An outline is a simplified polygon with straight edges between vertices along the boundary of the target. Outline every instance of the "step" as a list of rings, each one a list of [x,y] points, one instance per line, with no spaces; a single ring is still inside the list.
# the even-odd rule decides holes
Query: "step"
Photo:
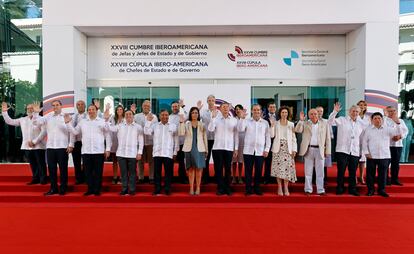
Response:
[[[231,196],[218,196],[213,193],[207,192],[197,196],[191,196],[186,193],[180,192],[176,192],[169,196],[162,195],[158,196],[153,196],[148,193],[142,193],[138,192],[136,196],[120,196],[116,193],[103,193],[100,197],[91,196],[85,197],[79,192],[73,192],[63,196],[58,195],[44,197],[43,193],[33,192],[8,192],[6,193],[0,193],[0,203],[93,203],[100,204],[105,203],[109,204],[124,203],[146,203],[150,204],[163,203],[161,204],[170,203],[234,203],[265,203],[270,204],[285,203],[310,204],[321,203],[325,204],[334,203],[357,204],[414,204],[414,194],[401,193],[393,194],[389,198],[385,198],[378,196],[367,197],[367,196],[356,197],[348,195],[337,196],[333,194],[329,194],[326,196],[319,196],[315,194],[311,196],[306,196],[302,193],[293,193],[289,196],[277,196],[276,194],[266,193],[262,196],[257,196],[253,195],[247,197],[240,193],[235,193]]]
[[[23,182],[0,182],[0,192],[11,192],[15,191],[24,192],[37,192],[41,193],[49,190],[50,186],[49,184],[45,185],[27,185]],[[404,186],[386,186],[386,191],[390,193],[414,193],[414,183],[405,183]],[[113,185],[108,181],[103,184],[102,190],[105,192],[113,192],[117,193],[121,191],[121,185]],[[84,184],[75,186],[73,182],[69,182],[68,191],[73,192],[85,192],[88,187]],[[180,184],[172,183],[172,190],[178,192],[185,192],[190,189],[188,184]],[[137,192],[146,192],[151,193],[154,189],[153,185],[147,184],[137,184]],[[276,193],[278,186],[275,184],[270,184],[268,185],[261,185],[261,189],[265,192]],[[290,184],[290,191],[299,193],[303,192],[303,183]],[[202,191],[215,193],[216,189],[216,184],[208,184],[206,185],[202,185]],[[245,185],[236,184],[238,185],[232,185],[233,192],[244,193],[245,189]],[[336,185],[332,183],[329,183],[326,188],[327,193],[335,193],[336,189]],[[366,186],[362,185],[358,185],[357,188],[362,193],[366,193]]]

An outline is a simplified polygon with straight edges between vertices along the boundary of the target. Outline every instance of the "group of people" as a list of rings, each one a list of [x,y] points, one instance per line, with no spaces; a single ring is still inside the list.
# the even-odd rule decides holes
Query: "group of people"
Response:
[[[242,105],[236,105],[232,114],[230,103],[223,102],[217,109],[215,96],[208,95],[206,108],[200,100],[187,112],[181,100],[171,103],[171,115],[165,108],[159,112],[159,119],[151,111],[151,101],[143,101],[141,113],[137,113],[135,104],[128,109],[119,104],[111,115],[109,104],[102,113],[97,101],[86,107],[85,101],[77,101],[76,106],[77,112],[73,115],[62,113],[62,104],[58,99],[51,102],[53,112],[45,116],[40,116],[41,109],[39,103],[27,104],[27,116],[16,119],[9,118],[7,103],[2,102],[2,114],[7,125],[21,126],[23,137],[22,147],[30,163],[33,177],[29,184],[47,184],[47,167],[50,179],[50,189],[45,195],[66,194],[68,182],[68,154],[72,153],[76,184],[86,183],[88,187],[85,196],[101,194],[104,161],[111,157],[113,164],[113,183],[121,182],[122,188],[120,195],[136,195],[136,184],[144,182],[144,165],[148,163],[150,183],[155,185],[153,195],[165,194],[170,195],[175,161],[178,162],[178,177],[182,183],[188,182],[190,186],[189,195],[199,195],[201,183],[210,181],[209,164],[212,155],[214,166],[214,178],[217,185],[216,195],[232,195],[232,183],[243,184],[242,173],[244,167],[246,195],[262,195],[261,184],[263,178],[265,184],[270,183],[273,177],[277,179],[277,195],[290,195],[289,184],[297,181],[295,163],[295,155],[303,156],[305,176],[304,193],[310,196],[313,192],[312,178],[315,173],[317,195],[326,195],[325,189],[327,170],[331,165],[331,142],[333,138],[332,127],[336,125],[337,196],[345,192],[345,173],[348,169],[348,193],[358,197],[357,182],[364,183],[364,169],[366,163],[366,175],[367,195],[372,196],[375,192],[374,184],[377,173],[377,194],[388,198],[385,188],[386,184],[403,185],[398,179],[402,142],[408,131],[403,121],[398,118],[396,109],[391,106],[384,110],[385,115],[377,111],[370,116],[366,114],[367,105],[364,100],[350,107],[347,116],[336,117],[342,106],[337,102],[328,119],[322,119],[323,107],[311,108],[307,113],[301,112],[298,123],[292,123],[292,110],[284,105],[277,110],[275,103],[268,103],[266,114],[259,104],[252,105],[250,118]],[[60,185],[58,185],[57,173],[58,167],[60,172]],[[162,185],[162,169],[164,169],[164,185]],[[389,179],[389,166],[392,175]],[[361,173],[357,178],[358,167]],[[297,143],[297,134],[301,141]],[[120,167],[120,178],[117,174]]]

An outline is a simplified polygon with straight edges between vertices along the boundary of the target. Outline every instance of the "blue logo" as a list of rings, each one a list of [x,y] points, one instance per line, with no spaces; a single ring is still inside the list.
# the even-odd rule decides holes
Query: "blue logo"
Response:
[[[292,59],[298,59],[299,57],[298,53],[296,51],[292,50],[291,49],[290,56],[289,58],[283,58],[284,63],[289,66],[293,65],[292,64]]]

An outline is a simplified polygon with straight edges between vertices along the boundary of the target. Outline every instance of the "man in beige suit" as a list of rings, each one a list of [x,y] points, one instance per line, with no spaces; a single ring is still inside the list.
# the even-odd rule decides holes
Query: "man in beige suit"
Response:
[[[316,174],[317,193],[320,195],[326,195],[324,187],[324,160],[326,156],[331,154],[331,148],[330,129],[326,121],[319,121],[317,109],[312,109],[308,111],[309,120],[305,122],[305,115],[302,111],[300,114],[300,120],[295,128],[295,133],[302,133],[302,141],[300,147],[299,155],[304,156],[305,164],[304,162],[305,172],[305,186],[304,190],[306,195],[310,195],[313,191],[312,186],[312,182],[313,168],[315,168]]]

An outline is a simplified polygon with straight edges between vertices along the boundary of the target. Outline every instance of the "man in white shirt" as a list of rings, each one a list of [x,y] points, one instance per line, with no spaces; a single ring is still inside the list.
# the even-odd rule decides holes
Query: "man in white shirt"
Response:
[[[179,136],[179,150],[177,153],[177,157],[176,159],[178,163],[178,172],[179,182],[186,184],[188,183],[188,180],[186,172],[184,160],[185,158],[184,153],[182,150],[184,143],[185,136]],[[174,101],[171,105],[171,109],[172,113],[169,117],[169,122],[174,124],[178,127],[180,123],[180,114],[184,114],[185,115],[185,119],[187,118],[186,114],[183,108],[182,109],[183,104],[181,99],[180,101]]]
[[[305,122],[305,115],[302,111],[300,114],[300,120],[295,128],[295,133],[303,133],[300,148],[299,155],[304,156],[305,176],[305,186],[304,190],[306,195],[308,196],[312,194],[312,182],[313,168],[315,168],[316,174],[317,195],[326,195],[324,187],[324,161],[326,156],[331,154],[331,142],[330,129],[327,122],[319,120],[317,110],[312,108],[308,113],[310,120]]]
[[[338,127],[336,149],[337,167],[337,180],[336,195],[341,195],[345,192],[344,179],[346,168],[348,168],[348,190],[349,194],[356,196],[360,195],[356,187],[356,170],[357,170],[360,157],[360,137],[365,127],[364,126],[361,120],[358,119],[360,110],[358,106],[354,105],[350,107],[348,116],[335,118],[341,109],[341,105],[338,101],[334,106],[334,110],[329,117],[328,122],[331,126],[334,124]]]
[[[8,107],[6,102],[2,102],[2,115],[6,123],[7,124],[13,126],[21,126],[22,136],[23,140],[22,141],[21,150],[24,151],[25,155],[29,162],[31,168],[32,174],[32,180],[27,185],[37,184],[41,183],[43,185],[47,183],[47,171],[45,159],[45,146],[44,137],[46,133],[44,126],[40,127],[33,126],[33,116],[34,112],[32,104],[28,104],[26,108],[27,116],[15,119],[11,119],[8,113]],[[33,140],[36,140],[36,143],[33,143]]]
[[[47,159],[47,163],[49,171],[51,184],[51,189],[44,195],[52,195],[56,194],[65,195],[67,191],[68,177],[68,154],[72,152],[74,145],[74,136],[70,134],[65,124],[64,117],[62,110],[62,104],[60,100],[55,100],[51,102],[53,108],[53,112],[43,117],[38,116],[40,109],[39,105],[34,105],[34,110],[35,114],[33,124],[36,126],[40,126],[45,125],[47,134],[46,153]],[[60,187],[58,190],[57,175],[57,167],[59,164],[60,176]],[[34,139],[33,143],[37,143],[38,141]]]
[[[140,183],[144,183],[144,169],[145,163],[148,163],[149,169],[149,180],[150,184],[154,184],[154,176],[153,151],[153,135],[148,135],[144,133],[144,147],[143,152],[142,159],[138,161],[138,179]],[[145,100],[142,104],[142,112],[135,115],[135,122],[139,124],[143,129],[146,122],[146,119],[149,114],[153,115],[152,122],[154,123],[158,122],[157,117],[151,113],[151,103],[149,100]]]
[[[69,114],[64,114],[65,122],[68,129],[73,135],[82,135],[82,158],[84,163],[86,180],[89,189],[84,194],[85,196],[94,195],[98,196],[101,195],[102,180],[104,163],[104,159],[109,157],[111,145],[111,137],[108,130],[108,127],[103,119],[97,116],[98,110],[94,104],[88,105],[88,117],[80,122],[79,122],[75,128],[71,122],[72,119]],[[105,140],[106,142],[106,148],[105,145]]]
[[[75,175],[75,184],[81,184],[85,182],[85,175],[84,168],[82,164],[82,156],[81,152],[82,144],[82,137],[80,134],[75,136],[75,139],[74,148],[72,152],[72,156],[73,160]],[[73,127],[76,127],[80,122],[88,117],[86,111],[85,113],[86,106],[84,100],[80,100],[76,102],[76,106],[77,112],[73,117]]]
[[[237,120],[229,114],[229,105],[226,101],[220,105],[220,110],[221,114],[218,114],[216,110],[212,112],[212,119],[208,125],[208,129],[210,132],[214,132],[214,144],[212,149],[212,153],[214,162],[214,167],[217,184],[217,195],[224,195],[222,194],[232,195],[232,192],[230,188],[231,176],[231,169],[232,159],[237,157],[238,150],[238,141]],[[223,166],[225,176],[223,180]]]
[[[136,189],[136,161],[141,160],[144,144],[143,134],[143,130],[141,126],[134,122],[134,113],[130,110],[125,111],[125,122],[115,125],[109,126],[110,131],[117,133],[118,146],[116,153],[121,171],[122,191],[121,189],[120,195],[135,195]],[[110,117],[109,111],[104,117],[107,123]]]
[[[380,112],[376,112],[371,115],[371,125],[366,128],[363,135],[362,144],[362,151],[365,155],[367,159],[367,185],[368,191],[367,195],[370,196],[374,195],[374,181],[377,169],[378,167],[378,195],[385,197],[390,197],[385,191],[386,179],[386,174],[391,156],[389,146],[390,148],[390,139],[403,134],[400,127],[400,122],[396,114],[394,115],[392,120],[396,123],[396,127],[390,127],[383,123],[383,117]]]
[[[203,109],[203,105],[201,101],[197,101],[197,107],[199,108],[200,112],[200,116],[205,128],[206,128],[207,132],[208,148],[208,152],[206,158],[206,167],[203,171],[202,182],[206,183],[210,182],[210,178],[209,169],[210,160],[214,143],[214,132],[212,132],[208,130],[208,126],[211,121],[211,116],[213,112],[219,112],[216,107],[216,99],[214,95],[209,95],[207,98],[208,109]]]
[[[249,195],[253,194],[253,190],[256,195],[261,195],[263,194],[260,188],[260,184],[264,159],[269,155],[270,143],[271,142],[268,122],[262,118],[262,110],[260,104],[256,104],[252,106],[253,117],[246,120],[246,114],[245,112],[238,124],[238,132],[245,132],[243,156],[245,166],[246,188],[245,194]],[[254,167],[254,184],[252,190],[252,181],[253,165]]]
[[[269,152],[269,154],[265,159],[265,163],[264,161],[265,166],[264,173],[264,184],[268,184],[272,182],[271,174],[272,158],[272,147],[274,138],[271,138],[271,144]],[[264,118],[268,123],[270,127],[272,121],[277,121],[277,111],[276,113],[277,108],[275,103],[276,102],[272,101],[267,104],[267,108],[268,112],[264,117]]]
[[[399,181],[399,176],[400,164],[399,166],[403,145],[403,139],[408,135],[408,129],[404,121],[400,120],[400,127],[402,134],[391,138],[390,143],[390,150],[391,156],[390,165],[391,177],[389,177],[389,168],[387,174],[387,185],[396,185],[400,186],[404,185]],[[386,109],[389,116],[384,117],[384,122],[388,127],[395,128],[396,124],[392,119],[397,115],[397,111],[395,107],[389,105]]]
[[[165,178],[165,183],[164,187],[166,195],[171,195],[171,182],[173,175],[173,160],[176,156],[179,149],[178,134],[178,127],[174,124],[168,122],[169,118],[168,110],[163,109],[160,113],[160,122],[154,122],[154,114],[148,114],[144,128],[144,134],[149,135],[153,137],[153,153],[154,167],[155,189],[152,195],[157,195],[161,193],[161,180],[162,166],[164,166]]]

